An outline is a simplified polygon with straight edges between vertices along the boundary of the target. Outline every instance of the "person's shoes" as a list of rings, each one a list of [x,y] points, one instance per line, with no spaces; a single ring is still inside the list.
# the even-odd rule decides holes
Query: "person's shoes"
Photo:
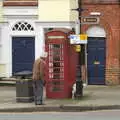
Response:
[[[46,105],[42,103],[40,104],[34,104],[37,105]]]
[[[39,105],[40,103],[35,102],[35,105]]]
[[[44,103],[40,103],[39,105],[46,105]]]
[[[35,103],[35,105],[38,105],[38,103]]]
[[[35,103],[35,105],[46,105],[43,103]]]

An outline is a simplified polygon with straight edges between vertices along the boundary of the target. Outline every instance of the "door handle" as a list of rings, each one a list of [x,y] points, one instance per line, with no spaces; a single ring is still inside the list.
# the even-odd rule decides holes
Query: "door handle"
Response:
[[[12,53],[14,53],[14,49],[12,49]]]
[[[15,49],[13,49],[12,52],[13,55],[15,55]]]
[[[101,63],[98,61],[94,61],[95,66],[96,65],[99,65]]]

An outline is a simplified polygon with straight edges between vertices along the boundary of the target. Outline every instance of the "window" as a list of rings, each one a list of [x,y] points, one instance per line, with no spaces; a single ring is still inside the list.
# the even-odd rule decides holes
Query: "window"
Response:
[[[16,23],[12,29],[14,31],[34,31],[34,28],[31,26],[32,25],[26,22],[19,22],[17,23]]]

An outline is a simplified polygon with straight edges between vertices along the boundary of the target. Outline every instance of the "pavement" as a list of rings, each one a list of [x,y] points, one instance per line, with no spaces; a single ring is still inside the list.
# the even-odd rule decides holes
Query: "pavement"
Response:
[[[76,112],[94,110],[99,110],[116,109],[120,109],[120,86],[106,86],[98,85],[100,86],[94,85],[88,85],[83,88],[83,97],[79,99],[73,99],[69,98],[63,99],[47,99],[45,95],[46,93],[44,89],[44,99],[45,105],[43,105],[35,106],[34,102],[28,103],[17,102],[16,99],[16,86],[14,85],[9,86],[7,85],[3,85],[5,86],[0,86],[0,112],[34,112],[39,111],[43,112],[47,111],[72,112]]]

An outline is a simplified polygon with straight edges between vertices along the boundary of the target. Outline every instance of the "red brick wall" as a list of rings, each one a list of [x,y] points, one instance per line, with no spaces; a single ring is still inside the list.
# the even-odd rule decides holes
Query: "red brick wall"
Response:
[[[89,9],[82,12],[82,16],[89,16],[90,14],[90,12],[99,12],[101,13],[99,26],[103,27],[105,30],[107,34],[106,39],[106,83],[107,85],[120,84],[120,4],[87,4],[89,3],[81,5],[83,6],[83,8]],[[82,25],[82,32],[84,33],[88,28],[89,27],[93,25]]]

